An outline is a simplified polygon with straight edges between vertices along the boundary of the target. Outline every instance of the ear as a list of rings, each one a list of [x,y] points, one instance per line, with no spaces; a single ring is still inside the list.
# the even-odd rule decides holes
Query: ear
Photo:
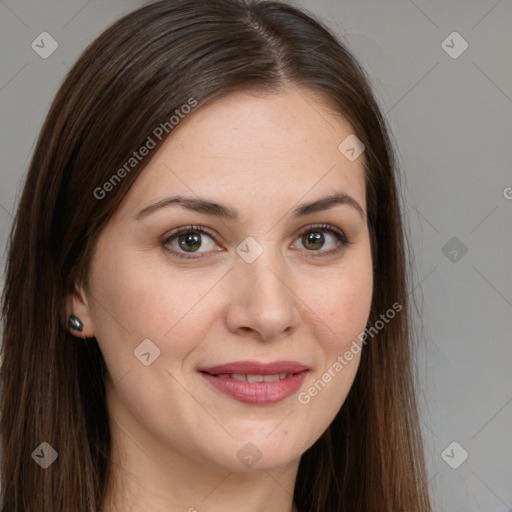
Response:
[[[91,313],[87,296],[83,286],[76,286],[74,290],[66,298],[66,326],[68,330],[73,336],[84,339],[95,337]],[[68,321],[71,315],[73,315],[78,318],[82,325],[81,331],[68,325]]]

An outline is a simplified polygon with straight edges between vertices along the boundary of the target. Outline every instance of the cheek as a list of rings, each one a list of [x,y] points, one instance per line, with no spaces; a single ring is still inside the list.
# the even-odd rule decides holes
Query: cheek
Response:
[[[308,304],[329,329],[325,331],[322,342],[325,351],[332,356],[334,352],[338,352],[351,343],[365,329],[370,312],[373,290],[373,281],[371,261],[364,258],[354,264],[348,264],[328,279],[323,280],[323,287],[313,294],[310,289],[307,296],[309,296]]]
[[[365,327],[369,316],[372,296],[372,285],[371,281],[358,279],[349,279],[339,291],[333,291],[328,304],[331,304],[330,315],[332,320],[333,330],[338,336],[338,344],[342,342],[346,342],[355,338]]]
[[[116,254],[115,259],[106,252],[98,252],[97,265],[93,268],[90,283],[93,294],[91,298],[94,327],[96,335],[108,364],[109,358],[114,368],[121,366],[126,372],[126,366],[131,366],[134,360],[133,351],[144,339],[150,339],[165,357],[166,365],[182,359],[204,336],[211,317],[215,315],[212,304],[207,312],[200,306],[219,280],[219,275],[208,273],[193,273],[182,270],[176,270],[156,262],[149,258],[142,264],[140,254],[125,251],[109,254]]]
[[[314,371],[306,381],[298,398],[299,403],[308,410],[309,417],[317,419],[309,424],[309,438],[315,439],[327,428],[342,406],[351,388],[358,369],[361,353],[361,335],[365,329],[370,312],[373,289],[373,277],[371,259],[360,253],[361,258],[355,258],[347,262],[339,272],[324,281],[323,289],[314,294],[310,292],[308,305],[315,314],[317,329],[317,365]]]

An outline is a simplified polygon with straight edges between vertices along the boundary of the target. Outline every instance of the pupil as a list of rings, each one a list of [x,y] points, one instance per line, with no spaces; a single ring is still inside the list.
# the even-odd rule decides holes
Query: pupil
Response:
[[[201,245],[200,234],[196,233],[192,234],[193,233],[187,233],[189,234],[179,236],[179,243],[182,248],[186,251],[191,252],[200,248]]]
[[[314,249],[318,249],[321,248],[324,242],[324,237],[323,233],[317,232],[310,232],[303,237],[303,240],[305,247]]]

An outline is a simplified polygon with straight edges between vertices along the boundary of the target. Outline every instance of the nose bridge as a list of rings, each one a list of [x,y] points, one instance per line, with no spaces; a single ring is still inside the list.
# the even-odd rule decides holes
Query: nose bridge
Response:
[[[296,307],[296,298],[291,289],[290,276],[285,263],[270,242],[263,249],[262,253],[250,264],[241,257],[236,259],[234,276],[236,292],[234,294],[233,312],[231,319],[235,322],[231,327],[249,329],[259,332],[265,338],[275,337],[298,323],[298,313]]]
[[[276,264],[277,258],[266,258],[263,254],[259,259],[241,271],[247,275],[251,292],[250,296],[256,301],[261,301],[267,304],[276,303],[273,305],[282,304],[290,300],[289,293],[290,293],[289,286],[286,286],[286,272],[284,269],[284,265]]]

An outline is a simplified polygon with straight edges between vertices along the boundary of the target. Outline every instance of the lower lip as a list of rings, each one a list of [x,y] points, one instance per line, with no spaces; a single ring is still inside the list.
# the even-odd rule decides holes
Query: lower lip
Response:
[[[217,389],[231,397],[243,403],[252,404],[264,405],[276,403],[287,398],[296,392],[302,384],[306,375],[307,371],[304,371],[274,382],[262,382],[252,383],[241,381],[228,377],[224,378],[220,378],[207,373],[202,373],[203,377]]]

